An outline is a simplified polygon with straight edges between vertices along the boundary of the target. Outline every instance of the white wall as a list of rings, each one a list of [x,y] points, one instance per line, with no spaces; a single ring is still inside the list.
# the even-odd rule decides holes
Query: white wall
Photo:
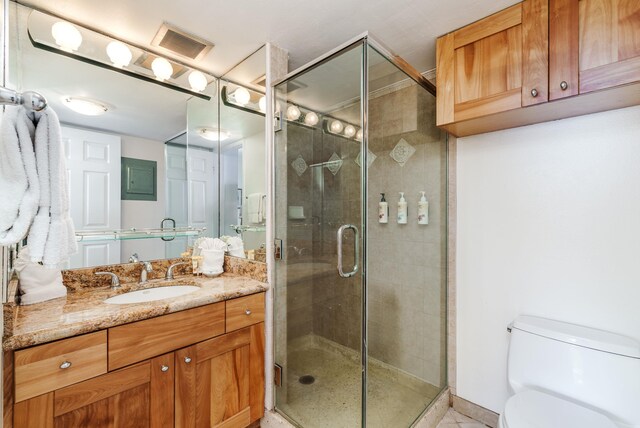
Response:
[[[161,220],[165,217],[165,161],[164,146],[163,142],[122,135],[121,156],[132,158],[157,161],[157,201],[141,201],[121,200],[121,227],[125,229],[133,227],[140,228],[159,228]],[[121,252],[122,262],[127,262],[131,254],[137,252],[141,260],[165,259],[165,247],[164,242],[158,239],[141,239],[139,240],[121,241]]]
[[[461,397],[497,412],[501,412],[507,396],[506,363],[509,336],[506,330],[507,324],[520,314],[531,314],[600,328],[640,339],[640,143],[640,106],[630,108],[459,139],[458,144],[457,373],[457,393]]]

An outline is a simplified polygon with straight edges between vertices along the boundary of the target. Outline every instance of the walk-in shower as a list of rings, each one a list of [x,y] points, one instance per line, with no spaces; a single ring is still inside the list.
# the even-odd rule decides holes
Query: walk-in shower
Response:
[[[275,85],[276,108],[281,118],[275,137],[274,170],[275,208],[274,237],[282,242],[282,259],[275,262],[275,362],[282,367],[280,385],[275,388],[276,410],[301,427],[410,427],[446,385],[447,153],[446,135],[435,126],[435,89],[425,78],[367,36],[363,37],[291,75]],[[423,190],[429,202],[428,224],[418,224],[418,201]],[[407,224],[398,224],[397,203],[402,191],[409,205]],[[379,222],[378,210],[382,192],[389,206],[388,223]]]

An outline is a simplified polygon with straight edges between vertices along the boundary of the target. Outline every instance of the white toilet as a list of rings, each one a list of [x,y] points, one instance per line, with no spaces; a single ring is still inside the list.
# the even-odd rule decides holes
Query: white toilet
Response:
[[[513,394],[507,401],[499,422],[499,428],[640,428],[640,343],[633,339],[612,333],[567,323],[529,316],[521,316],[510,325],[511,337],[508,359],[508,381]]]

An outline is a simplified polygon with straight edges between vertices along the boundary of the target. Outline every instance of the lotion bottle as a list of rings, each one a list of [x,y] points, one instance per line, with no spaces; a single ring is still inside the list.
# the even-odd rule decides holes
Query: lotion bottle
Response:
[[[379,223],[383,223],[384,224],[388,223],[388,221],[389,209],[388,204],[385,198],[385,194],[381,192],[381,200],[379,203],[379,214],[378,212],[379,219]]]
[[[418,203],[418,224],[423,225],[427,225],[429,220],[429,216],[428,212],[429,204],[425,196],[425,190],[419,193],[423,194],[422,195]]]
[[[404,197],[404,192],[400,192],[400,199],[397,205],[398,209],[397,214],[397,223],[400,224],[407,224],[407,203]]]

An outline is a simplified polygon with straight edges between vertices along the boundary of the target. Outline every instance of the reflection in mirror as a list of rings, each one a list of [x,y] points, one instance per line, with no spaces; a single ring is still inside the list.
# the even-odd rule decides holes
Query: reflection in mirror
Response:
[[[210,141],[187,130],[187,115],[194,109],[204,109],[207,121],[197,121],[203,125],[217,127],[217,80],[212,77],[203,93],[211,97],[209,101],[66,56],[36,48],[31,44],[27,32],[28,19],[32,9],[11,1],[10,8],[8,87],[19,90],[34,90],[43,94],[60,118],[69,172],[71,214],[79,236],[88,230],[107,232],[98,238],[93,233],[85,233],[79,244],[79,251],[70,262],[70,267],[92,266],[125,262],[135,253],[140,261],[179,256],[205,227],[207,236],[218,236],[218,141]],[[172,229],[173,221],[177,227],[191,227],[190,231],[165,233],[157,230],[163,227]],[[145,62],[133,57],[130,67],[150,67]],[[137,234],[112,231],[137,229]],[[76,105],[69,103],[70,99],[80,100]],[[138,238],[163,235],[153,239]]]
[[[220,92],[224,92],[234,105],[221,97],[220,107],[221,199],[220,219],[222,235],[241,236],[246,251],[257,260],[265,262],[266,220],[266,167],[265,122],[264,116],[258,110],[267,108],[262,99],[265,92],[266,48],[263,47],[222,77],[220,84]],[[238,104],[245,105],[246,109],[238,108]]]

